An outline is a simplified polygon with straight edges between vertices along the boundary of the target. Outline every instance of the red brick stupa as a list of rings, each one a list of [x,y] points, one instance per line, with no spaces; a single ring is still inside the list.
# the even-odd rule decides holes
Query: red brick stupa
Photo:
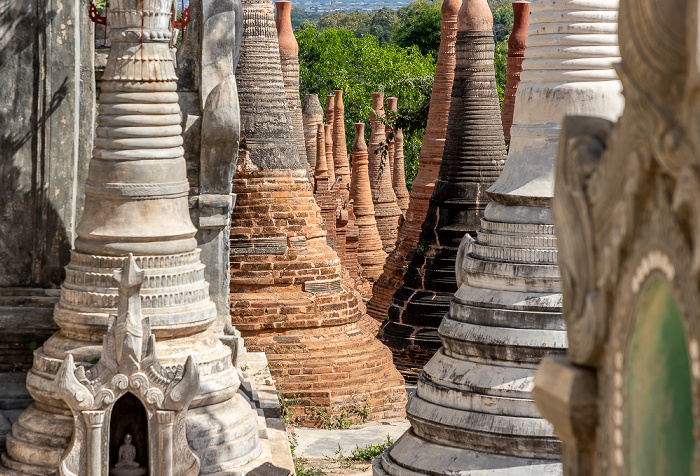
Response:
[[[382,242],[377,227],[374,207],[372,202],[368,163],[368,150],[364,138],[365,123],[356,123],[355,128],[355,140],[353,145],[352,158],[353,163],[352,172],[351,198],[353,202],[353,211],[355,218],[355,225],[358,229],[359,237],[357,252],[357,258],[359,266],[360,290],[364,297],[370,296],[372,285],[381,274],[386,255],[382,248]]]
[[[457,17],[461,4],[461,0],[445,0],[442,6],[441,41],[437,62],[426,131],[419,158],[418,172],[412,184],[409,204],[405,220],[399,229],[395,250],[389,254],[382,275],[374,286],[372,298],[367,305],[369,314],[381,323],[386,319],[388,308],[392,301],[393,295],[402,284],[407,265],[412,259],[426,214],[442,158],[455,68],[455,45],[457,33]]]
[[[404,278],[404,284],[394,295],[392,304],[380,331],[380,337],[393,351],[399,368],[406,379],[415,381],[417,374],[441,345],[437,329],[449,307],[451,297],[458,288],[455,275],[455,262],[459,245],[465,234],[475,235],[488,200],[486,190],[498,177],[506,159],[506,149],[503,137],[494,67],[494,43],[492,31],[493,18],[485,0],[477,2],[464,3],[458,16],[457,61],[443,157],[418,245]]]
[[[390,253],[395,247],[399,223],[402,213],[397,204],[395,193],[392,186],[391,164],[388,152],[392,151],[392,147],[387,145],[386,126],[381,122],[384,117],[383,93],[372,93],[371,132],[369,146],[369,175],[376,220],[384,251]]]
[[[242,143],[232,189],[238,198],[231,220],[231,321],[243,334],[248,351],[266,351],[273,376],[294,421],[302,425],[311,426],[349,420],[353,422],[403,415],[406,398],[402,378],[393,365],[390,351],[372,335],[354,291],[343,284],[339,257],[327,243],[327,236],[307,173],[307,161],[298,155],[286,102],[276,36],[271,0],[243,0],[245,28],[237,77],[240,97]]]
[[[409,194],[406,183],[404,156],[404,138],[402,129],[398,128],[394,135],[393,147],[394,151],[394,163],[392,177],[394,191],[397,198],[397,204],[401,210],[404,218],[408,209],[409,203]]]

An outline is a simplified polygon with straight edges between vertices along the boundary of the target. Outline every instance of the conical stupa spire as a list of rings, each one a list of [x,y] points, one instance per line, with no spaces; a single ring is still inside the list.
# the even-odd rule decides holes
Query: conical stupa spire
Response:
[[[367,306],[369,314],[381,323],[385,320],[394,292],[403,284],[403,276],[417,246],[422,224],[425,218],[442,158],[455,68],[455,45],[457,33],[457,17],[461,4],[461,0],[445,0],[442,5],[441,37],[425,136],[422,143],[417,174],[413,181],[406,218],[398,231],[396,247],[388,256],[383,273],[373,288],[372,297]]]
[[[263,134],[250,127],[263,128],[265,140],[242,145],[233,186],[237,201],[231,220],[231,321],[241,332],[250,351],[265,351],[278,387],[288,400],[291,419],[303,425],[319,425],[325,416],[335,419],[343,415],[351,422],[402,414],[405,397],[402,379],[393,367],[390,351],[375,338],[364,322],[366,318],[354,291],[344,284],[338,255],[328,244],[319,209],[307,176],[307,163],[298,159],[295,149],[287,145],[292,137],[292,126],[281,113],[278,117],[277,139],[271,135],[269,125],[254,120],[269,113],[271,105],[283,103],[285,95],[279,63],[272,55],[265,62],[263,53],[273,51],[276,40],[271,0],[245,0],[243,5],[246,29],[237,76],[245,79],[239,83],[241,110],[242,135],[255,138]],[[355,409],[367,400],[371,409],[366,416]],[[259,142],[266,152],[263,161],[255,161],[262,156],[253,149]],[[248,30],[266,35],[248,35]]]
[[[509,155],[501,177],[487,192],[494,201],[487,206],[475,240],[464,238],[456,268],[460,285],[438,330],[443,345],[421,372],[415,393],[406,409],[413,426],[381,459],[382,474],[398,475],[408,468],[415,474],[443,474],[448,471],[485,472],[495,475],[561,475],[560,455],[561,445],[548,422],[541,418],[530,395],[535,370],[542,357],[564,353],[567,343],[565,326],[560,312],[561,298],[556,243],[549,205],[552,195],[552,176],[561,122],[565,115],[595,115],[614,120],[622,110],[622,96],[613,65],[618,62],[617,29],[617,0],[550,0],[533,3],[521,84],[518,89]]]
[[[454,264],[459,244],[465,234],[475,234],[487,202],[486,189],[497,179],[506,157],[493,62],[494,42],[491,28],[492,18],[486,0],[464,2],[458,15],[457,61],[444,151],[439,173],[416,251],[406,273],[403,286],[395,293],[388,314],[380,332],[380,338],[394,351],[397,364],[406,378],[415,379],[421,368],[440,346],[437,329],[444,315],[448,311],[450,299],[457,288],[454,271]]]
[[[393,182],[392,185],[397,198],[397,204],[401,210],[404,217],[407,211],[409,202],[409,193],[406,184],[404,154],[404,141],[403,130],[399,128],[395,133],[394,140],[394,164],[392,178]]]
[[[520,82],[520,77],[525,50],[525,41],[527,37],[527,28],[529,24],[530,2],[522,0],[512,2],[512,6],[514,14],[514,22],[513,29],[508,40],[507,67],[507,79],[504,94],[501,116],[506,144],[510,145],[510,130],[512,125],[515,101],[517,89]]]
[[[372,197],[377,225],[382,241],[384,252],[390,252],[395,248],[398,226],[402,213],[396,202],[396,196],[392,186],[390,157],[388,151],[393,158],[392,146],[387,146],[386,126],[381,122],[385,115],[383,103],[384,93],[372,93],[371,133],[369,147],[369,169]]]

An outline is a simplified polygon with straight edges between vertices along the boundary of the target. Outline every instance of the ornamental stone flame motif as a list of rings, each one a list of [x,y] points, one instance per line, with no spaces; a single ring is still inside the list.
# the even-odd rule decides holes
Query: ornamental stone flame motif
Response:
[[[407,380],[414,381],[419,371],[440,346],[438,327],[449,307],[450,299],[458,287],[454,272],[454,263],[460,241],[466,233],[474,234],[487,202],[486,189],[496,180],[506,158],[506,150],[502,130],[493,62],[494,48],[491,13],[485,0],[470,0],[463,3],[459,13],[456,48],[457,60],[443,157],[418,245],[404,277],[404,285],[393,295],[393,301],[379,334],[381,340],[392,349],[399,369]]]
[[[418,172],[413,182],[406,218],[398,230],[396,248],[388,256],[383,273],[373,287],[372,297],[367,306],[369,314],[381,323],[385,320],[393,295],[403,283],[403,278],[406,270],[405,265],[409,263],[417,246],[422,224],[425,219],[442,158],[455,68],[455,44],[457,32],[457,16],[462,0],[445,0],[442,5],[441,37],[425,136],[423,141],[419,158]]]
[[[199,390],[200,381],[198,369],[192,357],[188,357],[184,365],[171,368],[164,367],[158,358],[149,318],[142,316],[140,290],[146,275],[138,266],[131,253],[123,269],[113,272],[119,288],[117,314],[113,319],[109,332],[105,335],[99,362],[93,366],[76,366],[73,356],[69,353],[59,369],[55,379],[58,392],[73,413],[75,423],[74,434],[67,452],[61,461],[59,471],[62,476],[129,474],[145,473],[134,460],[136,455],[131,453],[125,462],[122,453],[116,467],[110,468],[109,454],[104,451],[110,444],[110,438],[123,437],[111,430],[113,418],[127,418],[131,415],[114,413],[115,405],[127,392],[133,394],[143,406],[147,416],[147,427],[139,430],[158,437],[149,437],[147,448],[148,474],[163,476],[177,475],[194,476],[199,474],[200,460],[187,443],[184,413]],[[131,433],[126,435],[130,446]]]

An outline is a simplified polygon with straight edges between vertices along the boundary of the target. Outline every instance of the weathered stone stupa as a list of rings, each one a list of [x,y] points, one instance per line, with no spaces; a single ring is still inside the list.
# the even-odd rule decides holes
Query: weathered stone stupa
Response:
[[[512,124],[517,89],[520,82],[520,75],[522,71],[522,66],[526,46],[527,30],[529,23],[530,5],[529,1],[520,0],[512,2],[512,6],[514,15],[514,23],[513,28],[508,40],[507,65],[507,77],[501,113],[504,135],[507,147],[511,141],[510,131]]]
[[[699,147],[697,127],[699,29],[697,24],[698,2],[683,0],[619,0],[619,37],[621,61],[616,67],[624,88],[625,109],[617,124],[600,117],[565,117],[561,133],[555,173],[555,192],[552,202],[562,278],[563,308],[569,342],[568,355],[546,358],[537,371],[533,394],[539,410],[554,426],[555,434],[561,438],[564,475],[697,475],[697,391],[700,375],[698,264],[698,167]]]
[[[398,368],[407,380],[414,381],[419,371],[441,344],[437,329],[449,307],[450,299],[458,287],[453,269],[459,243],[465,234],[475,234],[487,201],[486,190],[497,178],[506,157],[493,64],[494,44],[491,28],[492,16],[485,0],[470,0],[463,3],[459,13],[456,49],[457,59],[450,111],[443,157],[435,187],[416,251],[406,273],[403,286],[396,292],[379,336],[393,350]]]
[[[410,262],[417,246],[422,224],[425,218],[442,157],[455,67],[455,44],[457,32],[457,16],[462,0],[445,0],[442,5],[441,38],[430,104],[427,126],[420,153],[418,171],[413,183],[406,218],[398,231],[396,247],[388,256],[383,273],[373,288],[373,295],[367,306],[369,314],[381,323],[385,320],[393,295],[403,283],[403,277],[406,270],[404,266]]]
[[[312,173],[316,170],[317,151],[317,140],[318,126],[323,123],[323,110],[319,101],[317,94],[307,94],[302,108],[302,116],[306,154],[310,169]],[[324,146],[325,148],[325,139]]]
[[[0,474],[58,474],[101,474],[118,462],[116,452],[128,423],[139,436],[141,456],[151,458],[151,469],[158,467],[179,474],[203,474],[242,471],[260,462],[261,450],[256,415],[249,402],[238,390],[240,381],[231,359],[231,351],[209,329],[216,319],[216,308],[209,296],[188,207],[188,184],[183,151],[175,70],[169,44],[171,38],[172,4],[162,1],[114,0],[107,12],[112,47],[103,76],[94,150],[85,187],[85,206],[54,318],[61,329],[34,353],[34,365],[27,378],[27,386],[35,401],[20,417],[7,439],[7,454],[3,454]],[[113,278],[114,271],[127,265],[119,285],[132,288],[130,269],[140,276],[139,291],[129,294],[131,323],[124,328],[122,299],[127,297]],[[199,383],[179,395],[155,387],[198,373]],[[116,343],[119,367],[111,380],[99,380]],[[159,458],[149,450],[170,446],[170,452],[187,447],[188,455],[178,453],[175,461]],[[185,417],[187,433],[180,419],[172,421],[172,410],[189,398],[193,398]],[[67,447],[78,448],[87,440],[91,447],[67,454]],[[138,343],[150,335],[154,336],[142,353]],[[70,399],[86,411],[81,413],[64,401]],[[122,365],[121,354],[137,358]],[[78,387],[61,386],[64,377]],[[163,377],[156,386],[149,386],[157,376]],[[89,394],[100,387],[104,392],[97,396]],[[110,336],[122,336],[115,341],[105,336],[111,328]],[[110,443],[110,452],[99,453]],[[119,304],[120,318],[113,318]],[[110,406],[106,414],[99,406]],[[146,363],[139,356],[153,359]]]
[[[291,18],[292,1],[280,0],[275,3],[277,11],[276,22],[280,57],[287,101],[297,147],[298,155],[310,162],[315,161],[315,156],[310,158],[307,157],[302,114],[302,108],[299,90],[299,60],[298,56],[299,50],[298,44],[294,35]],[[313,167],[309,170],[313,173]]]
[[[564,353],[568,344],[561,312],[560,279],[550,205],[554,163],[561,121],[566,114],[590,114],[614,120],[622,109],[622,96],[613,65],[618,61],[617,32],[617,0],[572,0],[533,3],[522,81],[518,89],[509,157],[500,179],[488,190],[491,197],[475,241],[466,237],[460,248],[457,273],[461,284],[439,329],[443,347],[421,372],[416,391],[407,408],[412,427],[377,463],[382,469],[378,474],[399,474],[406,467],[419,474],[443,474],[447,471],[480,471],[508,475],[561,475],[560,454],[561,444],[554,435],[551,427],[539,414],[530,395],[535,369],[542,357]]]
[[[365,123],[355,123],[355,139],[352,152],[352,174],[351,197],[353,204],[354,223],[358,230],[357,258],[359,267],[360,290],[364,298],[371,294],[371,286],[381,274],[386,255],[382,248],[382,242],[377,227],[374,207],[372,202],[368,163],[368,150],[364,138]]]
[[[245,30],[240,62],[237,74],[241,107],[242,147],[233,189],[238,196],[231,227],[231,321],[243,334],[248,350],[266,352],[279,391],[284,395],[293,420],[303,425],[320,425],[324,419],[359,421],[402,414],[406,396],[402,379],[393,366],[390,352],[365,329],[361,307],[353,291],[344,285],[338,255],[327,243],[327,235],[306,172],[307,162],[299,158],[293,145],[293,133],[285,101],[271,0],[244,0]],[[366,404],[369,412],[359,412]],[[277,125],[272,131],[269,123]]]
[[[392,178],[394,191],[397,198],[397,204],[401,210],[404,217],[405,217],[409,203],[409,194],[406,183],[404,156],[404,138],[403,131],[400,127],[395,133],[394,140],[394,164]]]
[[[396,196],[392,187],[390,153],[393,158],[393,144],[387,145],[386,126],[380,121],[384,118],[383,93],[372,93],[371,132],[369,146],[369,174],[376,221],[384,251],[388,253],[394,250],[395,246],[401,211],[397,204]]]

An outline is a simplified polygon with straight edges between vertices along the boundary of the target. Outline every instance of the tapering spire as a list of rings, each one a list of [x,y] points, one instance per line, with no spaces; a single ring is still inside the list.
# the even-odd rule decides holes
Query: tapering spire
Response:
[[[466,233],[475,235],[487,201],[486,190],[498,177],[506,157],[495,76],[493,31],[488,27],[491,16],[486,0],[472,0],[462,4],[458,18],[459,27],[456,45],[457,61],[443,157],[416,251],[406,273],[403,286],[395,293],[388,314],[380,332],[380,338],[392,348],[406,378],[415,379],[418,372],[440,345],[437,329],[449,307],[450,298],[457,288],[454,271],[454,263],[460,241]],[[488,29],[474,30],[475,26]]]
[[[461,4],[461,0],[445,0],[442,5],[441,36],[440,48],[438,54],[425,136],[422,143],[417,174],[412,183],[409,205],[405,220],[399,229],[396,247],[387,259],[384,272],[373,288],[372,297],[367,307],[370,315],[381,323],[385,320],[394,292],[403,284],[403,276],[417,246],[422,224],[425,218],[442,158],[455,68],[455,45],[457,33],[457,17]]]
[[[522,0],[512,2],[512,6],[514,14],[514,22],[513,29],[508,40],[507,67],[507,79],[505,89],[501,115],[506,145],[510,145],[510,130],[512,125],[515,101],[517,89],[520,82],[520,75],[522,71],[522,66],[526,46],[525,41],[527,37],[527,28],[529,24],[530,2]]]
[[[397,204],[401,210],[404,217],[407,211],[409,203],[409,194],[406,183],[404,156],[404,137],[402,129],[400,128],[395,132],[393,150],[394,148],[394,165],[392,177],[393,182],[392,185],[397,198]]]

